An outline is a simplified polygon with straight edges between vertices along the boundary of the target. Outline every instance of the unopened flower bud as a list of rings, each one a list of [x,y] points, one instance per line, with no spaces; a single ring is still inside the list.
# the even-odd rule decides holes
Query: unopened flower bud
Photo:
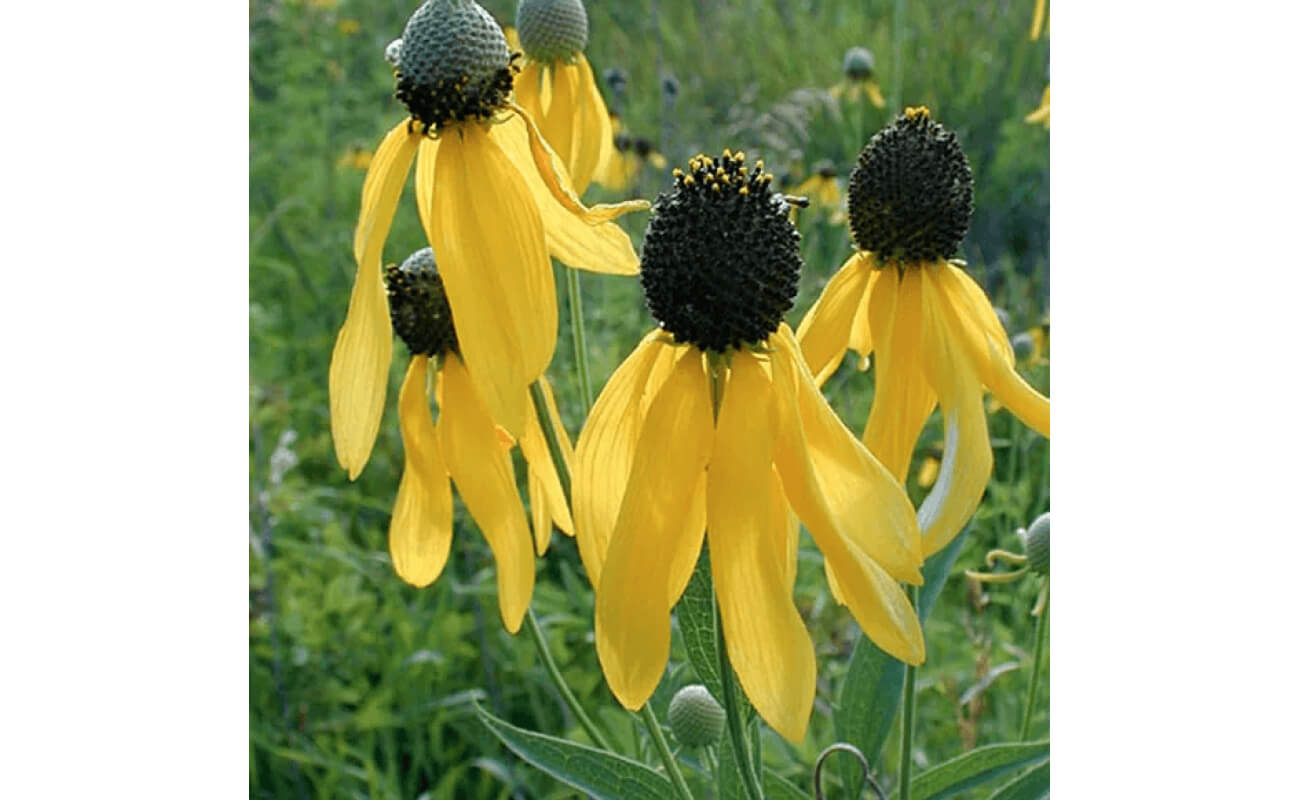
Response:
[[[725,712],[703,685],[696,684],[687,686],[678,691],[671,701],[668,712],[669,724],[678,741],[688,748],[714,744],[720,740],[725,720]]]
[[[1025,535],[1025,546],[1030,570],[1045,577],[1049,576],[1049,555],[1050,511],[1037,517],[1029,528]]]

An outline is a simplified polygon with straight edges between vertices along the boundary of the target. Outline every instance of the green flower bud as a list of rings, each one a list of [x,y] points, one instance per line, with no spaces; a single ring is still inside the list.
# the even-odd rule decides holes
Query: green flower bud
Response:
[[[585,49],[588,39],[588,17],[581,0],[523,0],[517,8],[516,23],[520,43],[528,56],[539,62],[571,61]]]
[[[697,747],[716,743],[720,740],[725,721],[725,712],[703,685],[696,684],[687,686],[678,691],[671,701],[668,712],[669,724],[678,741],[687,747]]]
[[[1027,332],[1017,333],[1011,340],[1011,343],[1013,351],[1017,360],[1021,360],[1029,358],[1033,354],[1035,347],[1035,343],[1032,335]]]
[[[846,76],[855,80],[864,80],[871,77],[874,70],[874,57],[868,49],[861,47],[853,47],[846,51],[843,62],[843,70]]]
[[[1035,519],[1024,536],[1026,553],[1030,570],[1045,577],[1049,576],[1049,554],[1050,512],[1046,512]]]

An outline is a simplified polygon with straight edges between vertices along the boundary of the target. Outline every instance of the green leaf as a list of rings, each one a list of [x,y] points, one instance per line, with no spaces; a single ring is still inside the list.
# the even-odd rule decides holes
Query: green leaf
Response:
[[[677,620],[689,661],[700,679],[713,697],[721,704],[723,695],[718,670],[717,641],[714,623],[714,605],[708,548],[706,544],[702,549],[694,572],[676,607]]]
[[[912,782],[912,795],[915,800],[939,800],[984,783],[1004,774],[1047,759],[1050,747],[1048,740],[1038,742],[990,745],[973,750],[939,765],[917,776]]]
[[[1043,762],[1000,788],[988,800],[1041,800],[1049,796],[1050,770],[1050,761]]]
[[[768,800],[808,800],[809,794],[801,790],[792,782],[769,769],[765,769],[763,776],[763,787]]]
[[[860,635],[855,645],[841,690],[840,700],[834,717],[839,739],[858,747],[875,769],[884,742],[889,733],[900,702],[904,675],[904,664],[882,651],[866,635]],[[966,534],[964,529],[950,544],[927,560],[922,570],[924,579],[917,611],[922,623],[928,616],[965,540]],[[854,774],[848,786],[857,788],[861,781],[860,776]],[[851,764],[854,771],[858,769],[857,764]],[[846,781],[850,773],[844,772]]]
[[[492,716],[475,703],[475,710],[482,722],[516,755],[560,781],[600,800],[661,800],[674,795],[674,789],[668,779],[648,767],[629,759],[584,745],[518,728]]]

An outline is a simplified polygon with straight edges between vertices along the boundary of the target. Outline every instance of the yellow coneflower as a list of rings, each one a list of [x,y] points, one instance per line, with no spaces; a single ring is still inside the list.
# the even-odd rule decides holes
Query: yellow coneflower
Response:
[[[845,52],[843,64],[844,80],[830,89],[831,95],[837,99],[841,97],[854,101],[864,94],[876,108],[884,108],[885,102],[875,77],[874,68],[875,64],[873,54],[865,47],[854,47]]]
[[[921,428],[937,404],[942,408],[945,435],[943,457],[934,487],[918,511],[925,555],[933,554],[951,540],[975,511],[991,473],[992,455],[982,399],[984,386],[1025,423],[1046,437],[1049,433],[1049,401],[1015,373],[1013,351],[1000,321],[981,289],[952,258],[968,228],[972,212],[973,184],[969,164],[954,135],[930,118],[927,108],[910,108],[871,140],[860,156],[849,183],[849,217],[856,252],[833,277],[799,327],[798,336],[809,365],[821,383],[835,370],[849,347],[864,355],[875,350],[875,395],[863,438],[868,447],[900,481],[905,479]]]
[[[819,206],[832,210],[838,207],[842,198],[842,192],[833,163],[828,160],[823,160],[814,165],[812,174],[792,190],[790,194],[809,197]]]
[[[667,167],[666,159],[649,139],[639,136],[634,137],[624,130],[618,114],[611,113],[610,118],[613,135],[613,152],[593,176],[594,181],[611,190],[620,191],[627,189],[647,162],[658,169]]]
[[[642,201],[586,208],[578,201],[566,174],[527,113],[508,101],[515,68],[502,31],[489,14],[471,0],[428,0],[409,19],[402,39],[390,45],[386,55],[396,66],[397,96],[411,112],[389,132],[376,151],[364,183],[353,251],[359,266],[346,319],[340,331],[330,365],[331,426],[338,460],[353,479],[361,472],[373,445],[383,407],[392,343],[380,272],[382,251],[407,174],[416,155],[416,198],[425,233],[438,256],[447,294],[458,321],[461,356],[494,419],[517,437],[526,421],[527,388],[550,363],[558,333],[555,288],[548,251],[570,266],[614,274],[636,274],[637,257],[626,234],[610,221],[622,213],[649,207]]]
[[[596,645],[609,688],[626,708],[637,709],[647,701],[663,672],[669,654],[671,610],[685,588],[706,536],[728,658],[753,705],[772,727],[792,742],[802,740],[813,704],[816,667],[811,640],[792,599],[799,517],[825,555],[827,581],[869,637],[890,654],[915,665],[925,658],[920,624],[899,582],[920,583],[921,550],[915,517],[899,484],[840,421],[818,390],[783,315],[792,306],[802,262],[784,196],[772,190],[761,160],[749,168],[742,153],[695,157],[656,203],[644,238],[642,280],[650,312],[660,323],[609,378],[578,440],[574,471],[574,518],[581,557],[596,591]]]
[[[518,104],[532,115],[546,140],[560,157],[568,171],[576,192],[581,196],[597,172],[612,155],[613,137],[608,110],[597,86],[591,67],[583,53],[588,41],[588,18],[582,0],[522,0],[517,9],[516,20],[517,35],[524,54],[524,63],[516,81],[516,97]]]
[[[518,444],[528,464],[529,493],[533,508],[532,539],[517,490],[509,451],[513,442],[498,427],[459,354],[457,330],[431,248],[423,248],[398,265],[388,266],[385,275],[392,325],[412,353],[399,398],[399,419],[406,460],[389,529],[389,546],[395,570],[402,579],[420,588],[429,585],[439,576],[447,560],[453,531],[452,481],[489,544],[497,566],[498,599],[502,619],[509,632],[517,632],[530,601],[534,582],[533,549],[543,555],[549,542],[552,524],[572,534],[572,521],[536,412],[529,406],[526,425]],[[563,450],[572,451],[545,378],[540,379],[552,425],[558,431]],[[431,388],[441,411],[437,423],[432,420],[429,403]]]
[[[373,154],[370,150],[359,144],[354,144],[343,154],[337,162],[337,166],[344,168],[349,168],[363,171],[368,169],[373,158]]]
[[[1033,124],[1041,123],[1045,129],[1050,129],[1050,84],[1044,90],[1039,107],[1025,117],[1023,121]]]

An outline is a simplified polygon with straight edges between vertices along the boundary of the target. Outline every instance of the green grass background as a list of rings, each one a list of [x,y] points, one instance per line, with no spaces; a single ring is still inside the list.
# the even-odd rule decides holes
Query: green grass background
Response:
[[[364,172],[339,162],[355,148],[371,149],[403,114],[382,49],[400,34],[413,2],[251,1],[250,6],[250,563],[249,624],[250,797],[458,798],[569,797],[573,792],[505,752],[473,717],[468,698],[519,726],[586,740],[551,688],[525,636],[510,637],[499,624],[492,559],[472,521],[459,508],[452,559],[434,587],[418,591],[397,580],[386,554],[386,529],[403,459],[393,407],[406,351],[397,345],[384,424],[365,473],[351,483],[334,460],[328,427],[327,366],[353,278],[350,244]],[[1048,132],[1021,121],[1036,106],[1048,76],[1048,42],[1027,40],[1033,2],[935,2],[638,0],[588,3],[592,38],[587,53],[598,76],[613,66],[627,74],[627,91],[616,99],[601,85],[631,133],[651,139],[674,166],[696,152],[740,148],[796,182],[820,159],[831,159],[844,180],[860,147],[892,116],[865,103],[836,103],[824,91],[839,81],[842,55],[851,45],[871,48],[885,97],[893,97],[900,68],[903,104],[924,104],[961,138],[976,178],[976,212],[961,257],[1020,332],[1048,311]],[[916,747],[921,769],[976,746],[1016,737],[1028,679],[1036,582],[971,589],[959,575],[992,547],[1020,548],[1014,532],[1049,507],[1048,444],[1000,410],[989,417],[997,465],[970,536],[927,626],[929,659],[920,672]],[[649,753],[643,731],[605,689],[591,642],[592,596],[572,542],[557,534],[550,554],[539,562],[535,605],[569,683],[628,753]],[[765,765],[807,788],[816,752],[834,740],[829,714],[858,629],[825,590],[820,555],[805,536],[796,596],[819,650],[819,692],[808,737],[799,748],[765,735]],[[582,276],[593,383],[598,389],[651,323],[635,279]],[[795,324],[851,250],[846,231],[816,209],[800,214],[807,266],[790,323]],[[582,424],[566,308],[562,304],[559,345],[550,372],[571,434]],[[852,429],[861,430],[870,402],[872,377],[846,366],[827,383],[826,392]],[[387,262],[425,246],[409,187],[388,240]],[[674,689],[694,679],[678,649],[654,702],[661,719]],[[668,184],[665,172],[647,166],[630,193],[651,199]],[[876,767],[888,786],[897,770],[897,730]],[[513,20],[514,0],[484,3],[503,25]],[[1046,683],[1035,722],[1035,737],[1049,733]],[[973,704],[961,696],[994,671],[997,675]],[[632,215],[624,224],[638,246],[646,215]],[[942,436],[932,420],[918,453],[938,445]],[[1047,366],[1025,370],[1036,386],[1048,389]],[[618,199],[599,186],[588,199]]]

